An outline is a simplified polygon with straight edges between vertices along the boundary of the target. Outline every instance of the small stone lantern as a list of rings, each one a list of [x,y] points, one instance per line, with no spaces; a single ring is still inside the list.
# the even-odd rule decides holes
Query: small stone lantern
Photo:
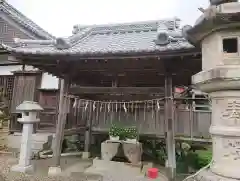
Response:
[[[33,124],[38,122],[41,120],[37,118],[37,114],[38,112],[43,110],[43,109],[38,103],[30,101],[25,101],[15,108],[17,109],[16,110],[22,114],[22,118],[18,118],[18,122],[19,122],[23,124],[22,136],[20,153],[20,157],[18,165],[13,166],[11,169],[12,171],[21,172],[29,172],[33,171],[33,167],[30,162],[32,153],[31,149],[32,145],[31,143],[32,139],[33,128]]]

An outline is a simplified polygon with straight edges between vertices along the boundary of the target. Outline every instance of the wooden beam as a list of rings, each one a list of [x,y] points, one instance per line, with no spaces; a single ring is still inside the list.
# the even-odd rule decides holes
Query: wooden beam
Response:
[[[195,57],[199,55],[201,55],[201,50],[198,48],[191,48],[193,49],[181,50],[172,51],[156,52],[151,52],[147,53],[143,52],[125,53],[115,53],[114,55],[110,53],[111,54],[93,54],[79,55],[75,55],[69,56],[69,54],[64,54],[66,55],[60,54],[53,55],[35,54],[29,54],[21,55],[17,53],[11,53],[15,56],[24,59],[39,59],[48,61],[50,60],[51,62],[57,60],[69,61],[70,57],[72,62],[74,60],[78,61],[81,59],[85,60],[86,59],[102,60],[111,59],[117,59],[119,60],[128,58],[129,59],[141,59],[158,58],[156,59],[169,58],[183,56],[188,56]]]
[[[164,88],[162,87],[94,87],[72,86],[69,91],[70,93],[87,94],[124,94],[144,94],[159,93],[163,92]]]
[[[125,72],[133,72],[133,73],[140,70],[140,71],[147,72],[163,72],[164,68],[163,64],[163,60],[159,60],[155,58],[141,59],[140,60],[136,59],[131,59],[125,58],[127,59],[117,60],[119,59],[111,60],[98,60],[94,59],[90,60],[83,59],[83,60],[74,61],[68,62],[70,61],[49,62],[49,63],[45,61],[24,60],[25,63],[37,66],[39,65],[42,66],[42,65],[50,67],[54,70],[56,69],[56,65],[60,65],[64,67],[68,67],[71,66],[70,70],[72,70],[68,73],[74,73],[78,74],[80,72],[113,72],[113,74],[116,70],[118,73]],[[165,60],[164,61],[165,61],[172,65],[171,67],[175,67],[177,71],[178,69],[179,71],[179,67],[188,69],[192,70],[189,68],[197,66],[199,70],[200,68],[201,70],[201,61],[195,61],[194,58],[188,59],[184,59],[180,60],[180,57],[176,58],[173,58]],[[65,66],[68,64],[70,66]]]
[[[66,136],[70,136],[75,134],[84,133],[86,129],[86,127],[84,126],[80,127],[78,127],[69,129],[65,129],[64,131],[64,135]]]
[[[127,94],[119,96],[115,95],[98,95],[100,94],[96,95],[93,95],[93,94],[87,98],[86,96],[86,99],[98,100],[113,101],[113,100],[116,101],[134,101],[143,100],[158,99],[158,98],[160,99],[164,97],[164,93],[160,93],[157,95],[125,95]],[[83,98],[84,100],[84,97]]]

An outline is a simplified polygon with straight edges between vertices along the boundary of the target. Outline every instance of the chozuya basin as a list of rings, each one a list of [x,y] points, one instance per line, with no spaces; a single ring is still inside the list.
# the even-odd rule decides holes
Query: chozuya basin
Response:
[[[211,5],[218,5],[226,3],[234,2],[238,2],[238,0],[209,0]]]

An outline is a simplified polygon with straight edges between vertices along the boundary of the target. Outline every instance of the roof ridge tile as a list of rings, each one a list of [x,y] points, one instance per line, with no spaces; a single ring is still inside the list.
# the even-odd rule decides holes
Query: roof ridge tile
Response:
[[[160,20],[142,21],[137,22],[119,23],[108,24],[90,25],[84,25],[86,26],[80,25],[75,25],[73,28],[73,33],[76,34],[82,31],[82,29],[87,28],[92,28],[92,31],[102,33],[102,32],[115,31],[127,31],[137,29],[157,29],[159,23],[165,23],[168,28],[169,26],[169,29],[174,28],[177,26],[179,27],[179,23],[176,23],[180,21],[180,19],[175,17],[173,18],[164,19]]]

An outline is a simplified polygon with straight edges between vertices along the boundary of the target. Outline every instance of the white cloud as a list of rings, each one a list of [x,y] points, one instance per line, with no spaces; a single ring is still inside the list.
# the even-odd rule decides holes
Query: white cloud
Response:
[[[188,23],[192,24],[199,15],[197,9],[201,4],[206,5],[209,0],[168,0],[166,1],[158,0],[86,0],[14,0],[8,0],[8,2],[18,9],[24,14],[30,18],[40,26],[56,36],[70,36],[73,25],[77,24],[81,24],[85,25],[90,24],[100,24],[120,22],[126,22],[148,20],[152,20],[172,17],[177,16],[182,19],[184,24]]]

